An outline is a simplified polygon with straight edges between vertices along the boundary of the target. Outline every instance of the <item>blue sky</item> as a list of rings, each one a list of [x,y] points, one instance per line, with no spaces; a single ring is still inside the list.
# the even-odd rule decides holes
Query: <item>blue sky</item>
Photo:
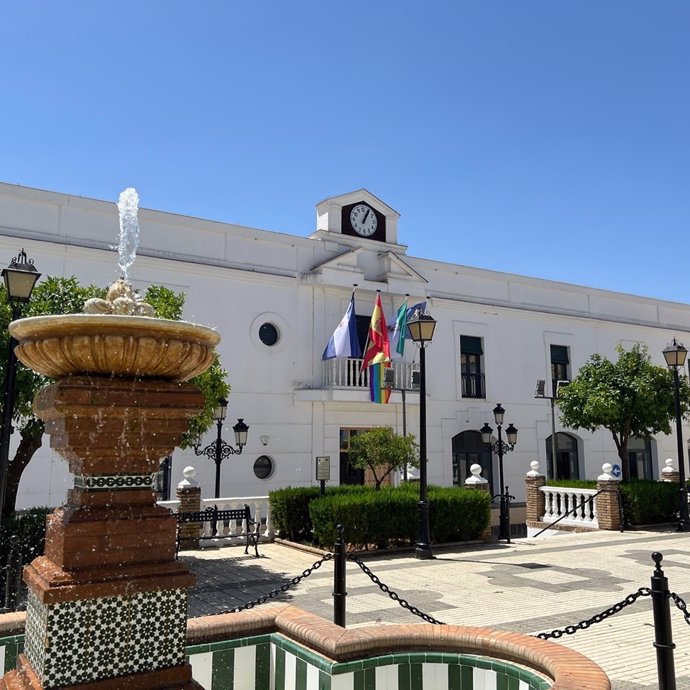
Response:
[[[304,235],[315,229],[314,205],[322,198],[365,187],[401,213],[399,236],[412,255],[681,301],[690,302],[690,5],[686,0],[523,0],[330,2],[123,0],[116,2],[23,0],[0,7],[0,181],[115,201],[122,188],[135,185],[145,207]]]

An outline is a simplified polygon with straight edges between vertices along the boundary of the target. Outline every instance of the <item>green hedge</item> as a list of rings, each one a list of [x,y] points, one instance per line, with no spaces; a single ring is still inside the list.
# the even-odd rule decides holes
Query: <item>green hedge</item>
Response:
[[[358,491],[330,495],[310,502],[309,508],[315,540],[323,546],[332,547],[336,539],[336,525],[341,524],[345,527],[344,536],[346,543],[362,548],[373,545],[381,547],[403,543],[410,544],[416,542],[418,526],[418,487],[403,486],[398,488],[386,487],[377,492],[362,488]],[[457,488],[429,487],[428,494],[432,543],[443,543],[477,538],[488,525],[490,517],[490,498],[487,492]]]
[[[0,567],[5,568],[8,564],[8,558],[11,548],[11,537],[17,535],[18,543],[21,554],[21,562],[24,566],[37,557],[42,555],[44,550],[46,521],[46,517],[53,509],[40,507],[13,514],[3,520],[0,539]],[[0,607],[4,607],[5,599],[5,588],[6,582],[5,571],[1,570],[0,575]],[[16,562],[16,553],[12,563],[14,568]]]
[[[679,484],[674,482],[661,482],[649,480],[631,480],[621,484],[624,510],[626,521],[633,525],[645,525],[672,522],[677,521],[680,502],[679,493]]]
[[[309,503],[320,497],[320,487],[316,486],[308,487],[289,487],[268,492],[273,526],[280,537],[299,542],[311,542],[313,528],[309,512]],[[374,490],[373,488],[349,485],[326,487],[326,495],[331,495]]]
[[[556,479],[550,479],[546,481],[548,486],[584,489],[597,489],[597,481],[595,480]]]

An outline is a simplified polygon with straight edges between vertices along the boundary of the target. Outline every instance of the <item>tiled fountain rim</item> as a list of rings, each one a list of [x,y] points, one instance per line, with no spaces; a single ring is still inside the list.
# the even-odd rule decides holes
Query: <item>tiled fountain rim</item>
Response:
[[[543,674],[553,679],[553,690],[610,690],[610,683],[603,670],[586,657],[563,646],[518,633],[469,626],[412,624],[406,625],[397,624],[344,629],[315,615],[291,605],[278,605],[238,613],[189,619],[187,633],[187,643],[192,645],[264,633],[277,632],[337,662],[351,661],[377,655],[411,651],[420,652],[430,651],[474,654],[516,663]]]
[[[586,657],[563,646],[518,633],[469,626],[413,624],[405,625],[398,624],[345,629],[292,605],[273,605],[238,613],[189,619],[187,629],[187,645],[194,645],[277,632],[334,661],[342,662],[398,652],[445,652],[474,654],[516,663],[543,674],[553,680],[552,690],[610,690],[610,683],[603,670]],[[22,633],[25,615],[21,613],[0,615],[0,636],[5,637]]]

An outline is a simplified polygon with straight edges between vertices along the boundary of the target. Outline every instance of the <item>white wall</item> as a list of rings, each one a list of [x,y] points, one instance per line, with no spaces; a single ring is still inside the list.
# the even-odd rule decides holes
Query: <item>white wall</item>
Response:
[[[450,484],[452,438],[459,432],[493,423],[491,409],[500,401],[506,409],[506,421],[519,427],[518,446],[505,458],[506,480],[515,496],[523,497],[523,476],[534,458],[546,465],[545,439],[551,432],[549,401],[533,399],[536,378],[545,378],[550,393],[549,344],[568,345],[573,376],[593,352],[615,358],[615,345],[645,342],[657,364],[663,364],[662,349],[674,336],[687,341],[690,330],[690,306],[676,304],[408,257],[402,245],[389,246],[411,269],[407,272],[381,255],[382,244],[320,232],[304,238],[145,210],[140,213],[141,249],[130,275],[137,288],[160,282],[187,295],[185,319],[217,328],[222,337],[219,351],[232,388],[224,438],[231,443],[234,418],[242,416],[250,427],[249,442],[242,455],[229,457],[222,466],[223,495],[262,495],[279,486],[314,483],[314,456],[330,454],[335,478],[338,465],[338,435],[340,427],[403,426],[399,393],[387,407],[371,404],[366,391],[333,391],[322,389],[321,353],[345,309],[353,282],[358,282],[357,313],[370,315],[376,289],[380,289],[389,324],[407,291],[411,304],[429,294],[429,309],[438,322],[434,340],[427,350],[428,431],[429,481]],[[76,275],[81,282],[105,285],[118,277],[117,254],[108,247],[117,241],[117,214],[115,204],[0,184],[0,264],[5,265],[23,246],[43,275]],[[47,437],[21,482],[19,506],[60,503],[71,480],[62,461],[49,450]],[[460,335],[474,335],[483,338],[487,399],[462,399],[460,383]],[[597,477],[604,462],[617,460],[609,433],[570,432],[580,438],[586,477]],[[205,495],[213,494],[214,464],[188,450],[174,453],[173,484],[180,480],[183,466],[194,464]],[[275,460],[276,472],[268,481],[256,480],[251,469],[255,458],[266,453]],[[278,325],[281,343],[270,349],[258,341],[258,327],[267,320]],[[658,464],[675,455],[675,436],[656,438]],[[408,430],[418,435],[418,395],[408,395]],[[215,436],[215,426],[202,441],[209,443]],[[415,356],[414,345],[408,344],[407,360]],[[270,437],[263,447],[260,436]]]

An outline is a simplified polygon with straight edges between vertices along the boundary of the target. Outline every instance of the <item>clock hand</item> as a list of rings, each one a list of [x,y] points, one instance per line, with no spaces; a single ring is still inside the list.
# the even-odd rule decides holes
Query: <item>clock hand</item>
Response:
[[[370,212],[370,209],[367,209],[367,210],[363,219],[362,220],[363,225],[365,223]]]

